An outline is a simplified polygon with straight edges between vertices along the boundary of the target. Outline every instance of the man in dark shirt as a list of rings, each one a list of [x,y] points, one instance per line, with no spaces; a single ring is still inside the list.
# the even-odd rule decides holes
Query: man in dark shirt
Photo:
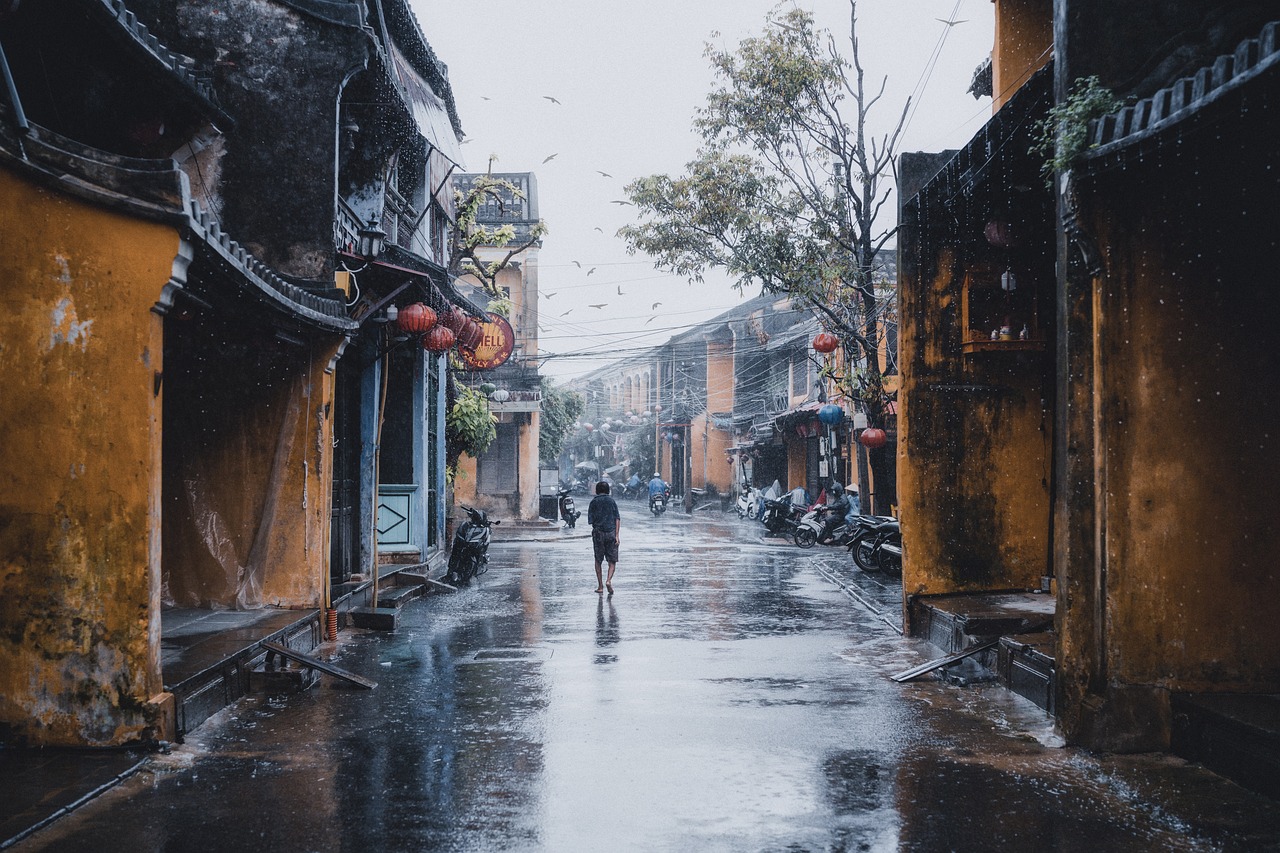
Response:
[[[596,593],[603,592],[606,587],[610,595],[614,592],[611,583],[616,567],[620,537],[620,514],[615,500],[609,496],[610,488],[608,484],[602,481],[595,486],[596,495],[590,503],[588,511],[588,522],[591,526],[597,585]],[[602,561],[607,561],[609,565],[607,580],[603,580]]]

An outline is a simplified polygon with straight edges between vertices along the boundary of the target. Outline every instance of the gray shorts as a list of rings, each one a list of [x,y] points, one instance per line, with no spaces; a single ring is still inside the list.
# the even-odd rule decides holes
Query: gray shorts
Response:
[[[597,562],[605,561],[615,565],[618,561],[619,543],[613,530],[601,530],[593,528],[592,538],[594,558]]]

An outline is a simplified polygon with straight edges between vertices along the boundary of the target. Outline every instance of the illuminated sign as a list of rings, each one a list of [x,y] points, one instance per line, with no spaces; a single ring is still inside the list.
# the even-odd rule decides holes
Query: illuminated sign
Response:
[[[500,315],[488,312],[488,321],[481,324],[482,335],[479,343],[474,349],[458,346],[458,352],[463,362],[472,369],[481,370],[496,368],[506,362],[514,349],[515,337],[510,323]]]

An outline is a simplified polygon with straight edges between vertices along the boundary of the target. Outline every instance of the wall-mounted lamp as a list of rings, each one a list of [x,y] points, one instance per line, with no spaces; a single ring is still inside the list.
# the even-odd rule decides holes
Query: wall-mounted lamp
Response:
[[[375,259],[382,251],[387,234],[379,226],[379,221],[376,215],[371,217],[368,223],[357,231],[358,241],[358,251],[360,255],[370,260]]]

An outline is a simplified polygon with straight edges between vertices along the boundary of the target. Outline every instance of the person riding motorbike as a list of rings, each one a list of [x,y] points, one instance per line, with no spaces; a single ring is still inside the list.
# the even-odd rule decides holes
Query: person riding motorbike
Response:
[[[669,486],[662,479],[659,473],[655,472],[648,484],[648,494],[651,499],[656,496],[668,494],[669,490]]]
[[[633,472],[624,485],[623,490],[623,496],[630,498],[638,498],[644,482],[639,478],[638,474]]]
[[[828,539],[835,527],[845,523],[852,511],[852,503],[842,484],[836,482],[831,485],[827,503],[821,507],[821,513],[823,525],[823,533],[819,537],[819,541],[824,541]]]

